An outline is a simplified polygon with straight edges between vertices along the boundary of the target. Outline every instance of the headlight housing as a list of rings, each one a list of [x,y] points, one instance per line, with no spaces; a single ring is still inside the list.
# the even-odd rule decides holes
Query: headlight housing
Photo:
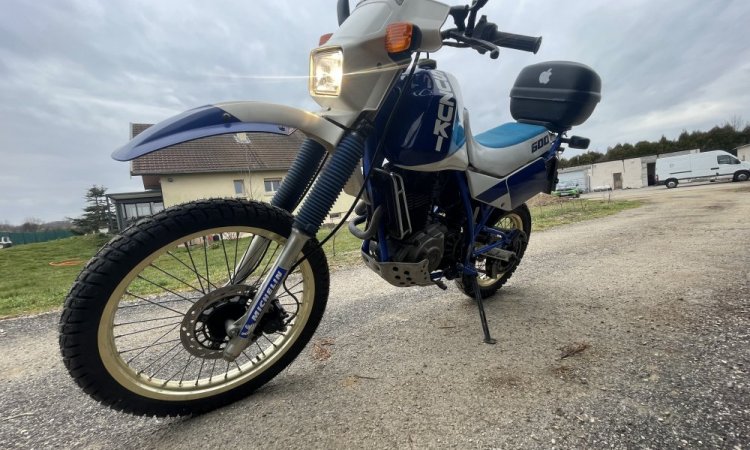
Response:
[[[311,54],[310,63],[309,91],[313,95],[335,97],[340,94],[343,75],[343,51],[339,48],[326,48],[314,50]]]

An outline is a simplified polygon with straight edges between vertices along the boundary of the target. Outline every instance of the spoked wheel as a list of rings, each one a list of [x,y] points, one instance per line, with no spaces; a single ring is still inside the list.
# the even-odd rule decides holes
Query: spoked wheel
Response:
[[[297,356],[312,336],[322,316],[327,298],[329,281],[326,258],[313,239],[303,250],[306,258],[288,277],[256,329],[253,343],[231,363],[221,358],[228,339],[226,326],[243,315],[291,231],[292,216],[264,204],[235,200],[213,200],[176,206],[136,224],[104,246],[80,274],[66,301],[60,324],[60,345],[66,367],[80,386],[97,400],[116,409],[136,414],[159,415],[187,414],[210,410],[243,397],[274,377]],[[269,244],[261,248],[256,269],[244,279],[235,279],[236,269],[254,240],[263,238]]]
[[[500,216],[492,226],[498,229],[507,231],[516,229],[525,232],[511,244],[511,248],[507,248],[515,253],[517,261],[509,265],[504,264],[483,256],[478,257],[475,263],[478,273],[477,282],[483,299],[491,296],[507,282],[514,272],[525,252],[531,231],[531,217],[528,207],[524,204],[510,212]],[[469,276],[463,276],[456,280],[456,284],[461,291],[469,297],[474,298],[474,290],[472,281]],[[493,242],[494,238],[488,238],[487,243]],[[487,244],[476,244],[482,246]]]

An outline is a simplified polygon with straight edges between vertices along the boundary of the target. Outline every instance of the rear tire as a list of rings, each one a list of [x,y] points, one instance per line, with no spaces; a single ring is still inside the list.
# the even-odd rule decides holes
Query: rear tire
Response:
[[[527,206],[523,204],[512,211],[501,215],[498,218],[491,222],[494,227],[502,229],[521,229],[525,232],[527,239],[531,236],[531,217],[530,212]],[[517,252],[518,259],[518,263],[509,270],[499,274],[491,278],[484,274],[479,274],[477,279],[482,299],[488,298],[496,293],[511,277],[520,263],[525,252],[527,244],[525,242]],[[455,284],[464,294],[473,299],[474,297],[474,285],[470,276],[463,276],[455,280]],[[477,269],[483,269],[485,262],[484,258],[480,258],[476,261]]]
[[[677,187],[678,183],[678,180],[674,179],[668,179],[665,183],[666,187],[669,189],[671,189]]]
[[[292,362],[311,338],[323,315],[328,295],[329,277],[325,255],[312,238],[303,249],[306,259],[288,277],[276,296],[275,322],[265,321],[264,331],[232,364],[220,358],[227,341],[225,323],[241,316],[291,231],[293,218],[290,214],[262,203],[239,200],[211,200],[180,205],[138,222],[105,245],[81,272],[67,297],[59,326],[59,342],[65,366],[80,387],[98,401],[114,409],[141,415],[169,416],[204,412],[241,399],[270,380]],[[253,236],[262,236],[271,242],[254,273],[238,282],[232,279],[234,270]]]

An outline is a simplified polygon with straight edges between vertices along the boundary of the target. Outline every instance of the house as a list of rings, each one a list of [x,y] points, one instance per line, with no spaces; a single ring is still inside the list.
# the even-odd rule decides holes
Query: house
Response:
[[[107,198],[112,205],[115,213],[116,223],[117,230],[122,230],[139,219],[145,217],[150,216],[159,212],[164,209],[164,204],[162,194],[159,190],[149,190],[144,192],[137,192],[117,193],[107,194]]]
[[[120,228],[141,217],[153,214],[163,209],[180,203],[209,198],[243,198],[269,202],[281,184],[296,155],[299,148],[306,137],[301,131],[289,128],[285,134],[261,133],[238,133],[209,137],[180,144],[136,158],[130,164],[130,175],[142,177],[145,192],[112,194],[108,196],[114,205]],[[348,210],[355,198],[343,192],[329,214],[329,220],[336,221]],[[150,124],[131,124],[131,139],[148,128]]]

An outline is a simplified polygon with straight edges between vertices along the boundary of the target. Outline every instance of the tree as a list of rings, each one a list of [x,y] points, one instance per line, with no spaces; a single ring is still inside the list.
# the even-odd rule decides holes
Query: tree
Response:
[[[105,195],[106,191],[106,187],[93,185],[87,192],[84,197],[88,205],[84,209],[84,214],[79,218],[72,220],[74,226],[78,232],[85,233],[97,232],[102,229],[108,229],[115,219],[115,217],[110,205]]]
[[[40,230],[42,223],[41,219],[30,217],[25,219],[25,221],[20,227],[20,232],[35,232]]]
[[[604,155],[601,153],[594,151],[588,151],[588,152],[578,155],[572,157],[568,159],[563,158],[560,162],[560,168],[573,167],[577,166],[593,164],[603,159]]]

